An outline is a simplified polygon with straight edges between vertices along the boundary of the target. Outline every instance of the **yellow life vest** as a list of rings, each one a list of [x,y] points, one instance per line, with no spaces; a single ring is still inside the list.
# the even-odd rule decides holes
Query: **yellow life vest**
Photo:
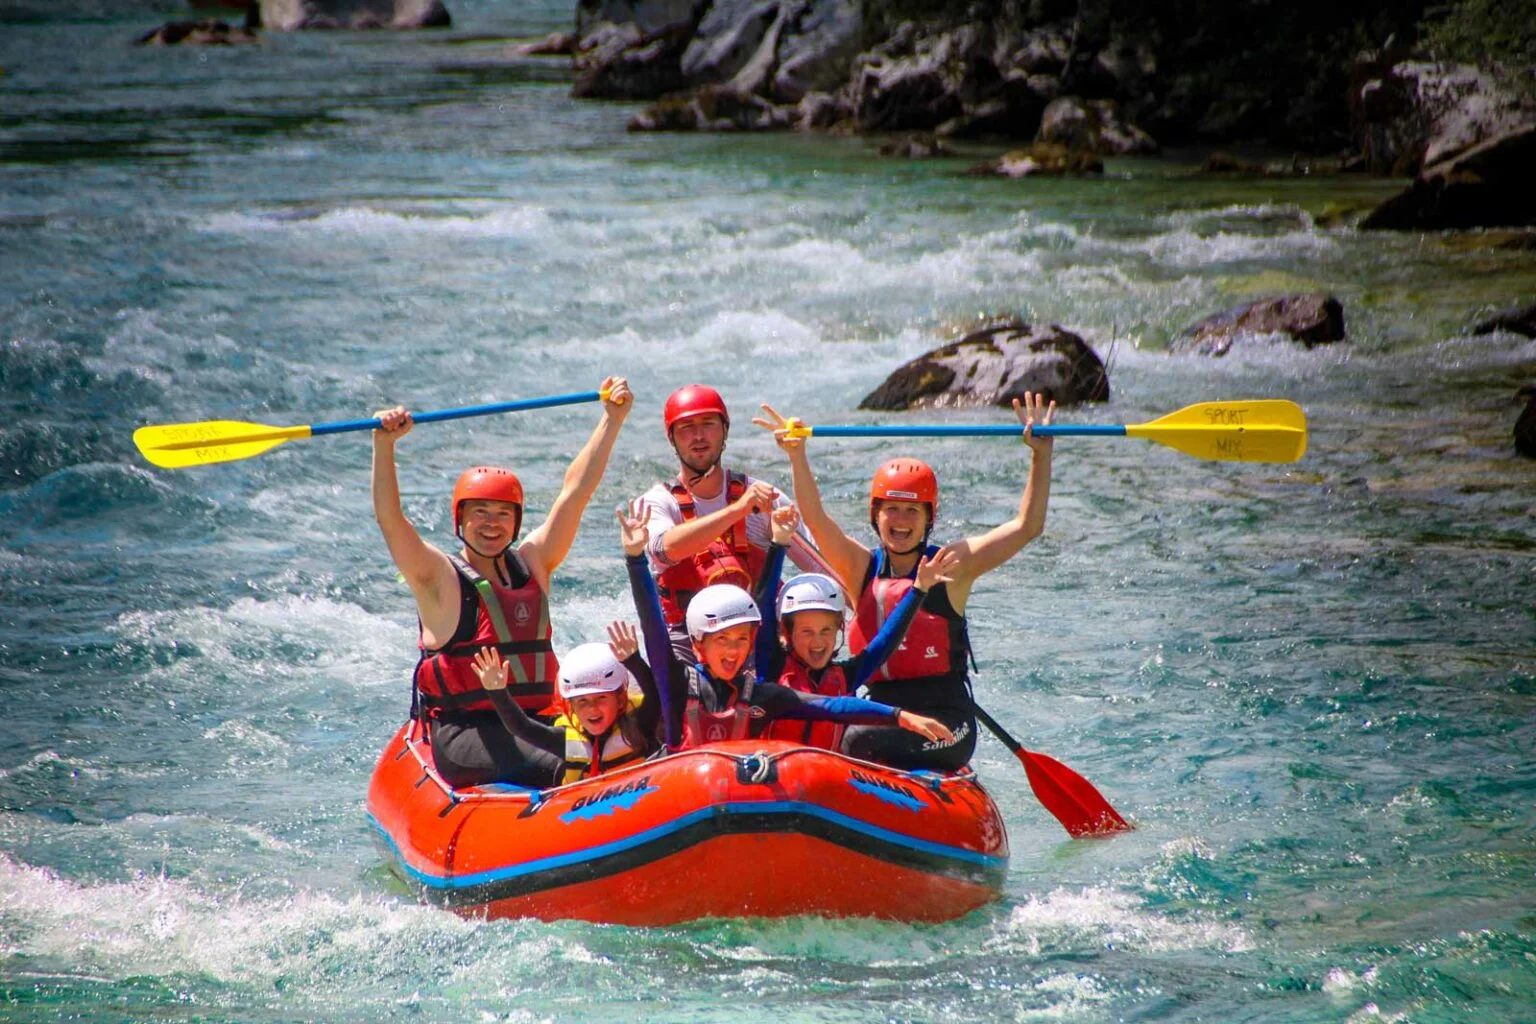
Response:
[[[605,733],[600,746],[596,746],[593,739],[564,713],[554,721],[554,727],[565,729],[564,771],[559,785],[569,784],[643,759],[651,752],[646,749],[638,749],[631,741],[624,727],[629,720],[628,715],[643,702],[643,694],[631,694],[627,707]],[[598,751],[594,771],[594,750]]]

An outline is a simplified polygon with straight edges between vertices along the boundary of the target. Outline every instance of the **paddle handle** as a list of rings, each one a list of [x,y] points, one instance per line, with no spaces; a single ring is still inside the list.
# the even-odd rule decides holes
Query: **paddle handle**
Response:
[[[976,717],[996,738],[1006,746],[1018,757],[1023,760],[1025,751],[1021,743],[1012,736],[978,704],[973,702],[972,706]]]
[[[602,391],[590,391],[418,413],[412,415],[413,422],[421,424],[571,404],[599,401],[604,397]],[[364,419],[312,425],[310,429],[311,436],[366,430],[378,429],[383,425],[379,418]]]
[[[820,437],[988,436],[1022,436],[1022,425],[994,425],[865,425],[817,426],[806,428],[811,436]],[[1127,432],[1125,425],[1035,425],[1031,433],[1038,437],[1079,436],[1125,436]]]

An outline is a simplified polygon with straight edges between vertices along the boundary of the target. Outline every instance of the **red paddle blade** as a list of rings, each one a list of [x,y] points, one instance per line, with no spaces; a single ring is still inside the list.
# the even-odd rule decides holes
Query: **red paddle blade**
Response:
[[[1017,753],[1036,796],[1044,807],[1056,817],[1073,837],[1108,834],[1132,829],[1090,782],[1062,763],[1046,755],[1021,749]]]

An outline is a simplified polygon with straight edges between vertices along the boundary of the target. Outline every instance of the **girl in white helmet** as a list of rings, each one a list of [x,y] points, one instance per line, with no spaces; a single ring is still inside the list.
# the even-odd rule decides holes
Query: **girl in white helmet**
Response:
[[[764,618],[758,639],[755,661],[759,675],[795,690],[817,696],[836,697],[854,693],[873,676],[902,642],[927,592],[936,584],[947,582],[959,556],[948,548],[919,561],[914,586],[903,596],[867,647],[857,655],[834,661],[842,643],[846,605],[841,587],[831,576],[808,572],[786,581],[775,602],[770,595],[783,565],[785,553],[799,526],[799,512],[793,505],[773,511],[771,544],[765,565]],[[841,749],[844,726],[834,722],[804,722],[785,719],[769,724],[763,736],[835,750]]]
[[[642,760],[659,748],[660,703],[651,671],[639,655],[635,627],[617,620],[608,626],[609,642],[580,644],[561,658],[557,689],[564,712],[549,726],[530,717],[507,695],[508,667],[495,647],[485,647],[474,657],[474,668],[497,713],[526,758],[548,769],[553,786],[567,784]],[[628,685],[632,677],[639,685],[641,693],[631,696]]]
[[[824,698],[805,694],[773,682],[760,681],[750,667],[753,644],[762,616],[749,593],[729,583],[708,586],[697,592],[689,603],[685,619],[697,662],[688,665],[675,655],[666,639],[666,623],[658,594],[644,555],[647,537],[644,520],[618,509],[632,590],[660,693],[665,701],[664,724],[666,741],[671,749],[685,749],[705,743],[748,738],[758,731],[753,725],[783,718],[851,724],[897,725],[932,739],[941,739],[948,730],[939,722],[893,707],[850,696]]]

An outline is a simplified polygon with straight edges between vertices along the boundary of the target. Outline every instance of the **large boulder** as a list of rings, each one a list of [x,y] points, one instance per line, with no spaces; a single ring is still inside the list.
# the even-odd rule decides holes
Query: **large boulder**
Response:
[[[1343,341],[1345,336],[1342,305],[1334,296],[1318,293],[1304,293],[1295,295],[1266,297],[1248,302],[1206,319],[1188,328],[1169,344],[1171,353],[1222,356],[1241,338],[1284,335],[1310,348],[1315,345]]]
[[[700,21],[681,58],[680,65],[683,74],[692,83],[703,84],[728,81],[756,54],[770,27],[780,15],[780,0],[716,0]]]
[[[1043,111],[1036,141],[1059,144],[1070,149],[1105,155],[1151,155],[1158,153],[1158,145],[1148,134],[1123,118],[1114,100],[1084,100],[1075,96],[1064,96],[1051,101]]]
[[[901,366],[860,402],[859,409],[898,410],[923,407],[1008,406],[1027,391],[1037,392],[1062,405],[1108,400],[1110,392],[1104,364],[1080,336],[1055,325],[1035,326],[1014,318],[986,325],[949,344],[933,350]]]
[[[848,80],[853,59],[864,43],[864,24],[861,4],[856,0],[807,0],[780,41],[769,92],[772,98],[780,102],[798,102],[810,92],[833,92]]]
[[[967,99],[976,99],[982,83],[997,79],[997,72],[989,57],[991,39],[985,26],[966,25],[933,37],[920,36],[910,22],[900,27],[883,45],[856,58],[851,87],[858,128],[865,131],[927,131],[963,114]]]
[[[263,27],[277,31],[290,31],[314,29],[411,29],[445,27],[451,25],[451,16],[441,0],[259,0],[260,23]]]
[[[1536,103],[1491,73],[1472,66],[1407,59],[1402,52],[1363,54],[1352,68],[1349,100],[1355,143],[1371,173],[1408,176],[1487,142],[1536,123]]]
[[[579,98],[634,99],[655,99],[685,89],[689,82],[680,70],[680,60],[692,36],[692,27],[683,23],[646,35],[633,23],[619,25],[604,23],[584,38],[573,62],[578,75],[571,94]]]
[[[1360,228],[1419,231],[1464,229],[1493,226],[1536,225],[1536,142],[1536,123],[1494,138],[1424,168],[1405,191],[1385,201],[1362,220]]]

